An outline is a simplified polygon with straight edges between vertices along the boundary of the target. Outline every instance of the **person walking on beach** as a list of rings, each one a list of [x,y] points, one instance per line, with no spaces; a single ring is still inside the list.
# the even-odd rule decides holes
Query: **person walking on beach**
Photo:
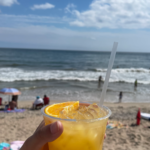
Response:
[[[98,87],[99,89],[102,81],[102,76],[99,76],[98,83]]]
[[[123,95],[122,90],[119,94],[119,102],[121,103]]]

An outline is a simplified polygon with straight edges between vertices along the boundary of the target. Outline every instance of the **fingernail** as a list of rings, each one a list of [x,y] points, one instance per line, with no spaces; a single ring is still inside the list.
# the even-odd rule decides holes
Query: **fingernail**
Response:
[[[54,134],[58,132],[59,128],[58,122],[55,122],[51,124],[50,129],[52,134]]]

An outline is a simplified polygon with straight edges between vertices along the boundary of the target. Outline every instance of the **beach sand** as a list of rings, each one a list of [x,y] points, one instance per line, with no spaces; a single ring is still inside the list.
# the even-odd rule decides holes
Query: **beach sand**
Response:
[[[145,103],[141,104],[142,103],[120,103],[122,104],[116,103],[105,103],[105,106],[107,106],[111,109],[112,113],[110,120],[117,121],[119,121],[123,123],[128,125],[128,128],[124,128],[118,129],[117,128],[111,129],[107,129],[106,133],[107,135],[106,140],[105,138],[103,149],[106,150],[149,150],[150,148],[150,128],[147,128],[147,126],[150,126],[150,121],[147,121],[142,119],[141,121],[141,125],[139,126],[135,126],[136,120],[136,115],[139,107],[140,109],[141,107],[141,112],[150,113],[150,105]],[[40,110],[30,110],[32,102],[30,101],[25,102],[21,101],[18,102],[19,108],[24,108],[27,110],[23,113],[0,113],[0,142],[7,142],[7,143],[18,140],[25,140],[34,133],[35,130],[39,124],[42,120],[43,119]]]

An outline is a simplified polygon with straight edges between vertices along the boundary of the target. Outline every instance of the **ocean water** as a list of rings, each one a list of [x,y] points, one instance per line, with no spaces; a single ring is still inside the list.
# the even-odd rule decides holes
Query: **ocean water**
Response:
[[[9,87],[13,87],[18,89],[23,93],[19,96],[19,100],[34,100],[37,95],[43,97],[44,94],[47,94],[51,100],[71,100],[94,101],[99,101],[101,92],[102,91],[103,83],[101,85],[98,89],[98,77],[101,75],[104,81],[106,73],[110,56],[110,52],[98,52],[76,51],[48,50],[17,49],[4,49],[0,48],[0,88]],[[118,95],[121,90],[123,93],[123,102],[150,102],[150,53],[121,53],[117,52],[108,88],[105,102],[118,102]],[[138,80],[138,86],[135,90],[134,85],[135,78]],[[1,95],[0,96],[7,100],[7,96]]]

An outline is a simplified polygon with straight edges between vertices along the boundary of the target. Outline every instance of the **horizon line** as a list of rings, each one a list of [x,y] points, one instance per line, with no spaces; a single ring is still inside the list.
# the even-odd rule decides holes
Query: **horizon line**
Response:
[[[53,51],[71,51],[86,52],[107,52],[105,53],[110,52],[112,51],[108,51],[106,50],[107,51],[95,50],[82,50],[68,49],[54,49],[42,48],[44,49],[40,48],[20,48],[22,47],[18,48],[12,47],[13,48],[9,47],[0,47],[0,51],[2,49],[22,49],[26,50],[24,49],[29,50],[43,50],[48,51],[46,50]],[[117,51],[117,53],[150,53],[150,52],[144,51],[146,52],[132,51]]]

